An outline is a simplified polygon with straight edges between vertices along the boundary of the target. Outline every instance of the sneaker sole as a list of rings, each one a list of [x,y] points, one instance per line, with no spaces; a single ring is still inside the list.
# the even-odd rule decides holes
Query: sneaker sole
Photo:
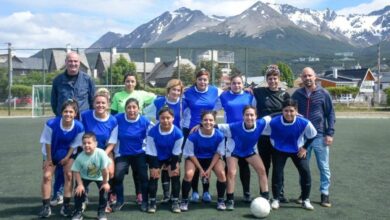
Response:
[[[320,205],[323,207],[330,208],[332,205],[329,203],[321,203]]]
[[[44,216],[43,215],[39,215],[40,218],[49,218],[51,215],[51,210],[48,215]]]

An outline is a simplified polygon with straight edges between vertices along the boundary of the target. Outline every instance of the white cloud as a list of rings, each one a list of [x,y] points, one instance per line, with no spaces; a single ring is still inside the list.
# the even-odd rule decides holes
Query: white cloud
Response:
[[[209,1],[201,0],[176,0],[173,4],[174,8],[182,7],[186,7],[195,10],[195,9],[200,10],[206,14],[211,15],[216,14],[214,15],[230,16],[237,15],[241,13],[250,7],[259,0],[207,0]],[[281,4],[289,4],[299,8],[308,8],[313,7],[326,0],[302,0],[298,1],[294,0],[264,0],[261,2],[265,2]]]
[[[336,12],[339,14],[347,15],[350,14],[367,14],[373,11],[382,9],[386,6],[389,5],[389,1],[387,0],[373,0],[372,2],[368,3],[359,4],[359,5],[352,7],[345,8],[338,11]]]
[[[11,4],[17,7],[22,7],[31,11],[37,10],[41,11],[45,10],[64,11],[70,11],[75,12],[75,14],[83,15],[92,14],[99,14],[102,16],[109,16],[113,18],[126,18],[126,16],[131,17],[135,15],[133,14],[145,13],[147,8],[153,6],[155,1],[151,0],[109,0],[111,1],[103,0],[81,0],[77,2],[73,1],[65,0],[35,0],[31,1],[21,0],[5,0],[6,4]]]
[[[64,47],[69,43],[75,48],[77,47],[82,48],[88,47],[95,41],[105,33],[110,30],[115,32],[128,33],[129,31],[124,25],[111,19],[106,19],[93,16],[83,16],[66,13],[44,14],[34,14],[28,10],[24,12],[17,12],[5,17],[0,17],[0,43],[11,42],[15,49],[35,48]]]

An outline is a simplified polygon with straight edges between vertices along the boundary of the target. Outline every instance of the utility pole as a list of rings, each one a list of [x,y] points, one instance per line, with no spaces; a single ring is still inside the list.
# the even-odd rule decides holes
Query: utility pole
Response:
[[[378,75],[377,90],[378,100],[378,104],[382,103],[381,102],[381,94],[380,90],[381,80],[381,75],[380,70],[381,72],[380,55],[381,57],[380,52],[380,41],[378,44],[378,62],[377,60],[378,64]]]
[[[13,82],[12,76],[13,76],[12,56],[12,47],[11,49],[12,44],[10,43],[8,43],[8,76],[9,81],[8,90],[8,116],[12,115],[11,114],[11,106],[12,94],[11,90]]]

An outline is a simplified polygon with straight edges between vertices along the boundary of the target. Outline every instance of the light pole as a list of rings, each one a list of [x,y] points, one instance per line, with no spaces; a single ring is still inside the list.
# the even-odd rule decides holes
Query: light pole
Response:
[[[377,60],[378,64],[378,84],[377,89],[378,101],[378,105],[380,105],[381,101],[381,95],[380,88],[381,76],[380,69],[381,71],[380,56],[380,42],[379,40],[378,47],[378,62]]]
[[[11,114],[11,104],[12,94],[11,89],[13,81],[12,78],[13,74],[12,59],[12,47],[11,49],[12,44],[10,43],[8,43],[8,69],[9,77],[8,94],[8,116],[12,115]]]

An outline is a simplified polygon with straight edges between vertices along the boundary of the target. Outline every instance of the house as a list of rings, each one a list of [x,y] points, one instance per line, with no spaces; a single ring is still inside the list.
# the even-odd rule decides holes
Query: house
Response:
[[[136,66],[136,73],[141,74],[147,73],[145,74],[148,75],[152,72],[152,71],[156,64],[157,63],[149,62],[134,62],[134,63]],[[144,69],[145,66],[145,71]]]
[[[22,57],[18,57],[14,55],[12,58],[12,62],[13,76],[24,75],[34,71],[40,72],[47,71],[47,65],[43,59],[41,58],[30,57],[28,58]],[[4,56],[0,54],[0,68],[8,68],[8,55]]]
[[[167,83],[173,76],[174,72],[178,66],[178,60],[180,63],[180,65],[189,65],[194,71],[196,67],[190,60],[181,58],[180,57],[174,61],[162,62],[157,63],[154,67],[150,74],[146,77],[146,82],[148,82],[153,85],[157,87],[165,87]]]
[[[234,52],[230,51],[229,51],[208,50],[198,56],[198,62],[205,61],[213,61],[217,62],[221,69],[222,74],[229,75],[231,72],[231,67],[233,63],[234,65]]]
[[[374,89],[374,85],[376,80],[373,74],[369,68],[352,69],[348,69],[340,70],[334,67],[333,70],[325,72],[322,76],[318,76],[317,79],[321,86],[325,88],[328,87],[333,87],[344,86],[357,87],[359,88],[359,92],[354,101],[361,102],[369,100],[373,97]],[[351,97],[345,97],[348,98],[353,98]]]
[[[383,90],[389,88],[390,88],[390,72],[382,72],[380,78],[380,89]]]
[[[112,48],[112,52],[99,52],[97,55],[96,66],[95,64],[94,71],[94,77],[97,78],[102,78],[105,71],[107,71],[111,64],[111,61],[113,65],[121,56],[129,62],[131,61],[130,55],[127,53],[118,53],[116,49],[117,48]],[[112,61],[111,58],[111,53],[112,55]]]
[[[65,63],[66,55],[70,50],[68,48],[67,50],[63,49],[52,49],[51,52],[50,59],[48,67],[48,72],[52,72],[60,70],[64,70],[66,67]],[[89,66],[88,61],[84,52],[79,52],[80,62],[80,70],[87,73],[87,74],[91,75],[91,71]]]

